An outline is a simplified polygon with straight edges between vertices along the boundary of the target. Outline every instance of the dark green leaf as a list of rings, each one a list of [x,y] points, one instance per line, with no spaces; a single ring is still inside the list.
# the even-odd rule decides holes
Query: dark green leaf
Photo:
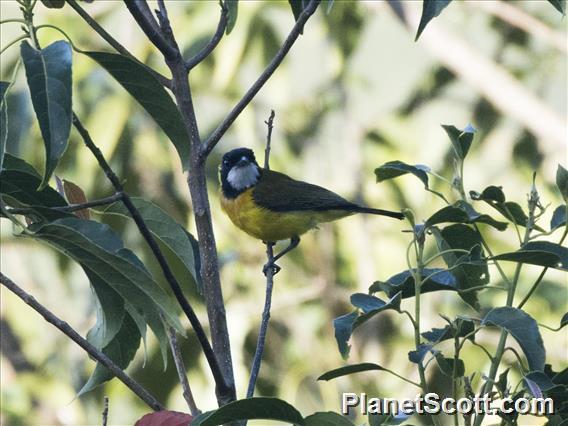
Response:
[[[238,0],[225,0],[225,4],[228,10],[227,22],[226,29],[226,33],[228,36],[235,26],[237,20],[238,14]]]
[[[407,420],[413,415],[405,414],[401,412],[397,414],[374,414],[368,413],[368,421],[370,426],[394,426],[403,424]]]
[[[510,368],[508,368],[500,374],[498,380],[495,384],[495,385],[502,395],[507,395],[508,393],[507,387],[508,383],[508,374],[510,370]]]
[[[6,99],[8,90],[10,86],[9,82],[0,81],[0,171],[2,168],[3,160],[4,156],[8,133],[8,125],[7,104]]]
[[[194,419],[191,426],[214,426],[237,421],[258,419],[267,420],[273,420],[285,422],[292,424],[304,425],[304,420],[301,414],[293,406],[286,402],[277,398],[261,397],[254,397],[232,402],[221,407],[219,409],[204,413]]]
[[[8,153],[5,153],[3,169],[8,170],[13,170],[20,171],[33,176],[40,180],[41,180],[41,175],[37,172],[35,168],[24,160]]]
[[[329,412],[317,412],[309,416],[304,419],[304,426],[353,426],[353,424],[348,418],[337,413],[327,411]]]
[[[458,130],[455,126],[449,125],[442,125],[443,129],[445,130],[449,137],[457,157],[463,160],[467,155],[471,146],[473,139],[475,131],[471,125],[469,125],[463,130]]]
[[[416,42],[427,25],[433,18],[438,16],[442,11],[452,0],[423,0],[423,8],[421,18],[415,39]]]
[[[320,376],[317,380],[321,380],[328,381],[340,377],[356,373],[368,371],[377,371],[386,370],[378,364],[370,363],[361,363],[359,364],[349,365],[332,370],[329,371]]]
[[[367,313],[372,310],[381,308],[385,306],[386,302],[376,297],[367,294],[361,293],[356,293],[351,295],[350,300],[352,305],[360,309],[365,313]]]
[[[544,369],[545,357],[545,350],[541,336],[536,322],[533,318],[523,311],[512,307],[500,307],[490,310],[482,321],[482,325],[492,324],[504,329],[509,332],[518,343],[526,356],[530,370],[536,370],[541,371]]]
[[[441,372],[445,375],[449,377],[454,377],[454,363],[456,366],[455,377],[463,377],[465,374],[465,367],[464,363],[461,359],[457,359],[457,364],[454,359],[445,357],[440,353],[436,353],[435,356],[436,361],[439,367]]]
[[[436,224],[443,223],[464,223],[468,224],[477,223],[482,223],[487,224],[501,231],[506,230],[508,223],[496,221],[488,215],[479,213],[469,204],[461,200],[452,205],[444,207],[436,212],[426,221],[425,225],[429,227]]]
[[[476,200],[493,201],[500,204],[505,202],[506,200],[505,194],[503,192],[501,187],[491,185],[485,188],[481,194],[479,194],[473,191],[470,192],[471,197]]]
[[[548,0],[554,7],[556,9],[563,15],[565,15],[565,0]]]
[[[58,9],[63,8],[63,7],[65,4],[65,0],[41,0],[41,1],[47,8],[54,9]]]
[[[473,321],[460,318],[458,318],[450,324],[442,328],[434,328],[429,331],[421,333],[422,337],[434,344],[457,337],[464,337],[472,332],[473,332],[475,326]],[[472,342],[474,339],[474,335],[468,337]]]
[[[308,4],[308,0],[288,0],[289,3],[294,16],[295,21],[299,21],[298,20],[301,14],[307,5]],[[303,25],[300,30],[300,34],[303,34]]]
[[[33,236],[49,243],[81,264],[83,268],[103,281],[111,287],[126,301],[142,314],[145,321],[150,327],[158,339],[164,360],[166,360],[168,341],[161,315],[172,326],[184,336],[185,332],[178,319],[178,308],[164,291],[153,279],[140,260],[136,257],[134,253],[124,247],[118,235],[105,224],[74,218],[66,218],[38,226],[30,226]]]
[[[358,316],[353,323],[353,330],[379,313],[386,310],[393,310],[400,311],[400,304],[402,296],[400,291],[390,298],[387,302],[383,302],[383,301],[377,298],[376,299],[383,303],[380,307],[377,303],[375,308],[369,310]]]
[[[456,278],[452,273],[446,270],[438,268],[423,268],[423,279],[430,277],[421,285],[421,293],[443,290],[449,290],[456,291],[458,290]],[[378,282],[381,288],[390,298],[402,291],[402,298],[407,298],[415,296],[414,282],[414,278],[411,271],[407,270],[391,277],[385,282]]]
[[[536,398],[541,398],[544,392],[554,387],[556,385],[552,381],[544,372],[538,371],[532,371],[525,375],[523,379],[524,379],[532,395]],[[534,388],[536,384],[536,389]]]
[[[430,169],[425,166],[419,165],[410,165],[397,160],[398,161],[390,161],[375,169],[375,174],[378,182],[380,182],[410,173],[420,179],[424,185],[425,189],[429,189],[429,181],[427,173]]]
[[[533,241],[522,246],[520,250],[513,252],[500,254],[492,258],[495,260],[501,260],[532,264],[564,270],[568,270],[568,248],[562,246],[558,244],[546,241]]]
[[[41,50],[36,50],[25,40],[21,45],[21,55],[24,65],[33,105],[36,114],[44,141],[46,154],[45,161],[45,170],[41,187],[46,186],[61,157],[66,149],[70,132],[72,115],[72,51],[70,45],[64,41],[58,41]]]
[[[557,229],[566,225],[567,217],[567,207],[566,205],[563,205],[559,206],[554,210],[553,215],[550,222],[550,230],[553,231]]]
[[[145,67],[130,59],[114,53],[96,52],[83,52],[108,71],[150,115],[163,130],[175,147],[181,160],[183,169],[187,170],[189,163],[190,142],[179,111],[172,99],[155,77]]]
[[[141,336],[139,332],[136,324],[128,314],[125,314],[120,330],[111,341],[108,345],[104,347],[102,351],[120,367],[125,370],[134,357],[140,345]],[[108,369],[98,362],[95,369],[87,382],[78,393],[78,396],[85,394],[103,383],[111,379],[113,375]]]
[[[420,344],[417,349],[412,351],[408,352],[408,357],[409,361],[413,363],[418,364],[422,363],[423,360],[426,355],[430,352],[436,352],[432,350],[433,345],[425,344]]]
[[[339,351],[344,359],[348,358],[350,350],[350,345],[348,344],[353,328],[353,324],[358,315],[357,311],[352,313],[341,316],[334,319],[333,323],[335,331],[335,336],[338,346]]]
[[[182,263],[186,271],[182,283],[188,286],[195,285],[201,294],[201,280],[199,274],[199,269],[196,269],[195,260],[200,254],[196,252],[191,240],[192,236],[187,231],[162,209],[155,204],[142,198],[132,197],[131,200],[140,213],[151,233],[170,250],[173,255]],[[117,214],[126,217],[130,217],[129,211],[125,208],[123,203],[119,202],[111,205],[103,211],[106,213]],[[183,283],[188,279],[193,282],[188,283]]]
[[[564,200],[568,202],[568,172],[563,166],[559,164],[557,169],[556,176],[556,183],[559,190]]]
[[[560,322],[560,328],[561,330],[564,326],[568,325],[568,312],[566,312],[563,316]]]

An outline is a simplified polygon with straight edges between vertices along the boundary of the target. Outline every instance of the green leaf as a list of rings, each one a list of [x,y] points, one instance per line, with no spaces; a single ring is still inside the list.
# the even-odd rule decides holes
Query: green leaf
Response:
[[[63,8],[63,7],[65,4],[65,0],[41,0],[45,7],[52,9],[58,9]]]
[[[434,345],[426,344],[420,344],[416,350],[409,351],[408,353],[408,357],[409,361],[413,363],[418,364],[422,363],[422,362],[424,358],[429,352],[436,353],[436,351],[432,349]]]
[[[235,26],[237,20],[238,14],[238,0],[225,0],[225,4],[228,10],[226,30],[225,31],[228,36]]]
[[[441,372],[445,375],[449,377],[454,377],[454,363],[456,366],[456,377],[463,377],[465,374],[465,367],[464,362],[460,359],[455,360],[451,358],[444,357],[441,353],[436,353],[435,356],[436,361],[439,367]]]
[[[0,171],[2,168],[3,160],[4,156],[8,133],[8,126],[7,103],[6,101],[7,97],[7,93],[10,86],[10,82],[0,81]]]
[[[60,159],[66,150],[72,121],[72,51],[70,45],[64,41],[57,41],[42,50],[36,50],[25,40],[21,45],[21,55],[24,65],[33,105],[43,138],[46,152],[45,163],[45,171],[41,184],[41,188],[46,186]]]
[[[566,225],[567,217],[567,205],[561,205],[556,208],[553,213],[550,223],[550,230],[551,232],[557,229]]]
[[[336,378],[361,372],[370,371],[379,371],[386,370],[378,364],[370,363],[360,363],[358,364],[349,365],[328,371],[317,378],[318,382],[320,380],[328,381]]]
[[[564,200],[568,203],[568,172],[563,166],[559,164],[557,169],[556,176],[556,183],[559,190]]]
[[[402,424],[412,416],[412,415],[400,412],[397,414],[374,414],[368,413],[368,421],[370,426],[393,426]]]
[[[568,312],[566,312],[563,316],[560,322],[560,326],[559,329],[562,329],[564,326],[568,325]]]
[[[195,418],[191,424],[193,426],[214,426],[237,421],[258,419],[267,420],[273,420],[295,424],[304,425],[304,420],[300,412],[288,403],[277,398],[261,397],[254,397],[232,402],[221,407],[219,409],[204,413]]]
[[[147,68],[130,59],[118,54],[102,52],[82,52],[107,70],[150,115],[166,134],[175,147],[181,160],[184,171],[188,170],[189,162],[190,142],[179,111],[173,100],[156,78],[149,72]]]
[[[350,350],[350,346],[348,342],[351,336],[353,328],[353,323],[358,316],[358,312],[354,312],[335,318],[333,321],[335,336],[340,353],[344,360],[348,358]]]
[[[150,231],[170,252],[174,256],[179,260],[184,267],[185,271],[181,283],[188,288],[194,284],[200,294],[202,293],[202,283],[199,271],[196,267],[196,261],[199,257],[198,246],[192,243],[193,236],[189,233],[160,207],[150,201],[146,200],[142,198],[132,197],[131,200],[140,213]],[[131,217],[128,211],[120,201],[111,205],[103,211],[106,214],[116,214],[125,217]],[[189,279],[192,281],[188,283],[184,282]]]
[[[545,350],[537,323],[533,318],[523,311],[512,307],[501,307],[490,310],[480,324],[485,326],[489,324],[495,325],[509,332],[518,343],[526,356],[530,370],[534,370],[543,371],[545,362]]]
[[[301,14],[307,5],[309,1],[307,0],[288,0],[289,3],[294,16],[295,21],[299,21],[298,20]],[[303,34],[303,25],[300,30],[300,34]]]
[[[416,42],[420,36],[429,22],[435,17],[439,16],[442,11],[452,0],[423,0],[423,6],[421,18],[415,39]]]
[[[353,323],[353,330],[361,325],[373,317],[377,314],[386,310],[392,310],[400,311],[400,304],[402,296],[402,292],[399,292],[394,295],[386,302],[385,302],[380,299],[376,298],[379,303],[373,308],[366,311],[363,311],[364,313],[358,316]]]
[[[424,185],[425,189],[429,189],[429,181],[427,173],[430,169],[426,166],[422,165],[410,165],[397,160],[395,161],[390,161],[375,169],[375,174],[378,182],[380,182],[410,173],[420,179]]]
[[[337,413],[327,411],[329,412],[317,412],[309,416],[304,419],[304,425],[307,426],[353,426],[353,424],[348,418]]]
[[[559,11],[562,15],[565,15],[565,0],[548,0],[550,4],[552,4],[555,9]]]
[[[457,318],[453,323],[442,328],[434,328],[429,331],[421,333],[421,336],[433,344],[434,344],[457,337],[464,337],[474,331],[475,326],[473,321],[461,318]],[[474,341],[474,335],[468,337],[469,340]]]
[[[130,363],[134,357],[140,345],[141,336],[134,320],[126,313],[120,330],[108,345],[103,348],[102,352],[114,361],[120,368],[125,369]],[[98,386],[114,377],[114,375],[105,367],[101,364],[97,362],[97,366],[88,380],[78,393],[78,397],[92,390]]]
[[[487,224],[501,231],[505,230],[509,224],[497,221],[488,215],[478,213],[470,204],[460,200],[452,205],[444,207],[436,212],[426,221],[425,226],[429,227],[436,224],[443,223],[467,223],[465,224],[482,223]]]
[[[178,308],[164,291],[153,279],[142,263],[133,252],[125,248],[119,236],[106,225],[95,222],[73,218],[66,218],[38,226],[30,226],[33,237],[47,242],[78,262],[84,268],[114,289],[120,296],[142,314],[145,321],[150,327],[158,339],[164,360],[166,362],[168,343],[167,335],[160,315],[181,334],[185,336],[185,332],[178,319]]]
[[[472,144],[475,130],[470,124],[463,130],[458,130],[455,126],[449,125],[441,125],[446,132],[450,139],[455,152],[456,156],[462,160],[466,157]]]
[[[501,260],[538,265],[568,271],[568,248],[562,246],[558,244],[546,241],[533,241],[522,246],[519,251],[500,254],[491,258],[494,260]]]
[[[471,191],[470,194],[471,198],[475,200],[480,200],[484,201],[504,216],[508,220],[518,225],[525,227],[527,227],[528,217],[519,204],[505,200],[505,196],[501,188],[496,186],[490,186],[485,188],[481,194]],[[534,228],[542,232],[545,230],[533,224]]]
[[[526,374],[523,378],[527,384],[532,395],[536,398],[543,398],[543,392],[549,390],[555,386],[551,379],[543,372],[539,371],[533,371]]]
[[[454,275],[450,272],[444,269],[438,268],[424,268],[422,280],[429,277],[421,286],[421,294],[434,291],[445,290],[458,291],[457,281]],[[377,282],[376,285],[390,297],[392,297],[401,291],[402,298],[407,298],[415,296],[414,279],[411,270],[406,270],[391,277],[385,282]]]

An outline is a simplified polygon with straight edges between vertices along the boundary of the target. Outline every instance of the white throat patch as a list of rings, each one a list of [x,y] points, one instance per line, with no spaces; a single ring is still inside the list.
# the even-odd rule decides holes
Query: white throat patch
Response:
[[[245,189],[252,186],[258,182],[259,172],[257,166],[252,163],[248,165],[243,167],[233,167],[229,172],[227,178],[228,181],[233,188],[238,191]]]

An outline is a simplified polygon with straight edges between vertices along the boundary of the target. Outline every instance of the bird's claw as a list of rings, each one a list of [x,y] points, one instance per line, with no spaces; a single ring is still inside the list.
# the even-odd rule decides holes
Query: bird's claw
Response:
[[[271,271],[272,269],[272,274],[273,276],[277,274],[281,269],[278,265],[273,262],[268,262],[270,263],[265,264],[263,268],[263,272],[265,276],[267,276],[270,269]]]

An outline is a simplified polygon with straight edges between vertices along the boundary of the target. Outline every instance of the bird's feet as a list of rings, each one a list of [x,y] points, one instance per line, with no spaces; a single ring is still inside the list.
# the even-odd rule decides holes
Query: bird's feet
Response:
[[[264,265],[263,270],[264,275],[267,276],[269,271],[271,270],[272,272],[272,276],[276,275],[281,269],[282,268],[275,263],[273,262],[269,262]]]

